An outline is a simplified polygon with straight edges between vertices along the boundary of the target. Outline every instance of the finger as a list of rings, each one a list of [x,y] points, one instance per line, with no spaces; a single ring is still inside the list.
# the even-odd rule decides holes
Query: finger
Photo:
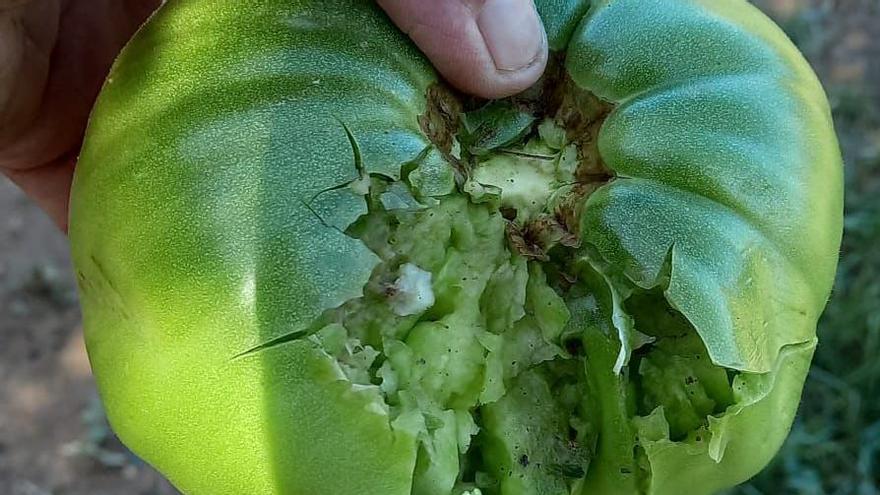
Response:
[[[0,169],[44,209],[63,231],[67,229],[68,202],[76,157],[89,112],[114,57],[145,18],[160,4],[159,0],[19,0],[20,8],[29,9],[22,24],[28,35],[24,46],[38,54],[43,53],[50,57],[48,71],[44,67],[30,72],[19,70],[15,74],[18,83],[10,93],[9,102],[27,102],[28,112],[6,111],[14,106],[4,104],[0,145]],[[48,18],[39,14],[52,4],[63,5],[62,14],[54,26],[47,26]],[[31,92],[41,97],[35,106],[28,96]],[[49,27],[52,36],[39,36]],[[31,53],[26,60],[41,60]],[[43,46],[48,40],[50,47]]]
[[[547,64],[548,51],[545,32],[532,0],[377,0],[380,5],[400,28],[409,35],[449,82],[463,91],[486,98],[499,98],[522,91],[538,80]]]
[[[51,54],[49,70],[42,79],[27,81],[22,76],[21,81],[31,86],[18,86],[19,92],[12,94],[13,100],[25,97],[35,87],[39,87],[39,108],[31,109],[30,116],[21,116],[18,123],[8,123],[7,128],[12,134],[0,133],[0,168],[21,170],[46,164],[78,147],[90,110],[115,56],[141,23],[158,4],[160,0],[69,0],[62,3],[64,8],[58,25],[55,45],[46,51]],[[30,15],[31,24],[27,32],[42,32],[46,27],[43,16]],[[25,9],[36,12],[54,0],[35,0],[26,4]]]
[[[56,42],[61,8],[60,0],[24,0],[11,4],[5,4],[0,0],[0,167],[10,166],[9,149],[32,123],[41,106],[49,73],[51,53]]]
[[[15,183],[35,202],[40,206],[59,227],[62,231],[67,232],[68,220],[68,205],[75,164],[74,155],[63,157],[52,163],[36,168],[25,170],[8,170],[4,173]]]

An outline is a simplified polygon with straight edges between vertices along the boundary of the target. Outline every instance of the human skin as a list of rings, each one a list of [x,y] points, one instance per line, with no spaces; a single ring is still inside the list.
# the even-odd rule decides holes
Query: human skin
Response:
[[[0,0],[0,170],[39,204],[62,230],[67,231],[68,200],[71,182],[88,115],[114,58],[138,27],[159,4],[159,0]],[[408,0],[379,0],[380,4],[400,28],[409,34],[449,82],[466,92],[488,98],[508,96],[529,87],[543,72],[547,59],[547,45],[544,32],[531,0],[447,0],[432,2]]]

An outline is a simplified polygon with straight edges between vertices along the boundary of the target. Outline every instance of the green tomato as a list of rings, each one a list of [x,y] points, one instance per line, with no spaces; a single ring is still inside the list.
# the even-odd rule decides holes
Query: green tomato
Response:
[[[824,92],[806,62],[779,29],[743,0],[536,1],[554,53],[545,79],[521,95],[484,105],[450,91],[422,56],[371,1],[171,0],[144,26],[120,56],[95,107],[74,181],[70,233],[84,314],[88,351],[110,421],[122,440],[187,494],[517,495],[710,494],[746,480],[767,464],[788,434],[816,343],[815,326],[831,289],[842,228],[842,164]]]

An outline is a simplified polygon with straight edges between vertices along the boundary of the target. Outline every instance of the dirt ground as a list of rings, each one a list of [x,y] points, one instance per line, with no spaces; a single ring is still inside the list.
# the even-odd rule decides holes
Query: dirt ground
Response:
[[[170,495],[176,493],[163,479],[127,451],[114,438],[104,422],[81,337],[80,319],[64,236],[9,182],[0,177],[0,495]],[[880,15],[877,0],[764,0],[757,2],[780,21],[805,50],[828,88],[844,88],[830,93],[832,98],[850,98],[864,91],[880,91],[880,83],[870,84],[866,81],[880,81]],[[860,149],[857,142],[865,136],[843,136],[844,147],[850,151]],[[860,111],[856,98],[853,111]]]

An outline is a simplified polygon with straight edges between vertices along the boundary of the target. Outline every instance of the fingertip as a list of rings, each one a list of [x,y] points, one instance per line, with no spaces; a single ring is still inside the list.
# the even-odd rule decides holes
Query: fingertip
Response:
[[[75,156],[71,153],[60,158],[52,163],[32,169],[24,170],[15,170],[7,169],[1,171],[45,211],[62,232],[67,233],[70,192],[75,168]]]
[[[523,91],[538,80],[546,67],[548,52],[546,34],[532,0],[443,0],[432,2],[400,0],[379,0],[380,4],[400,28],[409,35],[449,83],[467,93],[486,98],[501,98]]]

